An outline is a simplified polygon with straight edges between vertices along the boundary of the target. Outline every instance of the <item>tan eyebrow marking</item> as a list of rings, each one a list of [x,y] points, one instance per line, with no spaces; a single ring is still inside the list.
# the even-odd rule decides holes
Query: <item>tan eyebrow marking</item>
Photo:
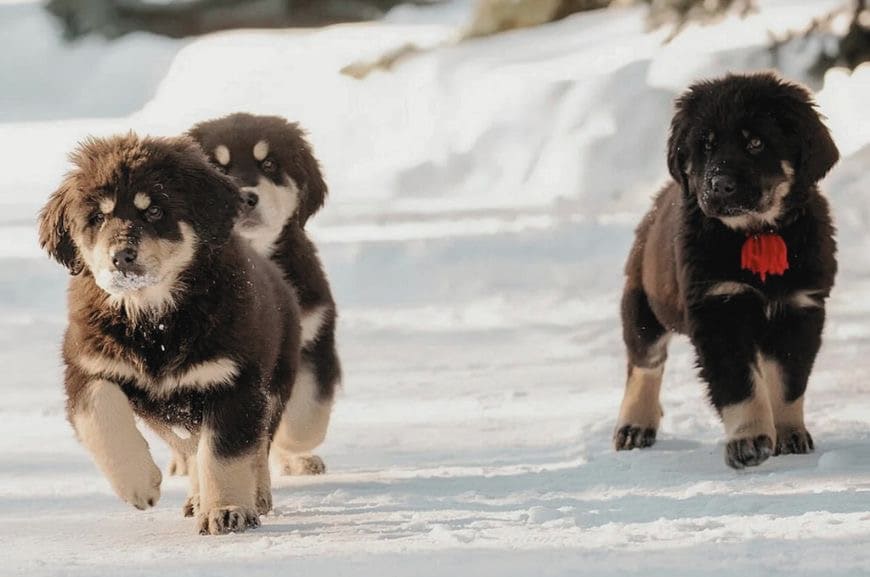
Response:
[[[253,150],[253,155],[257,161],[261,161],[265,159],[269,152],[269,143],[264,140],[260,140],[254,145]]]
[[[103,197],[99,203],[99,207],[102,213],[107,214],[111,213],[114,209],[115,205],[115,201],[111,198]]]
[[[151,204],[151,197],[147,194],[140,192],[135,195],[134,200],[134,204],[138,209],[143,210],[147,209]]]
[[[214,155],[219,164],[223,166],[227,166],[231,159],[231,155],[229,149],[224,145],[218,145],[214,150]]]

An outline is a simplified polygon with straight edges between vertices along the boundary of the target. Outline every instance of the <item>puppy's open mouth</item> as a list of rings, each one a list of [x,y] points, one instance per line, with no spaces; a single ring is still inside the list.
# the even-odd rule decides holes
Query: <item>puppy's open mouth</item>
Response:
[[[152,274],[148,273],[137,274],[133,273],[126,273],[119,271],[112,271],[104,269],[95,276],[95,280],[98,286],[106,292],[112,295],[121,295],[133,292],[156,285],[159,281],[158,277]]]

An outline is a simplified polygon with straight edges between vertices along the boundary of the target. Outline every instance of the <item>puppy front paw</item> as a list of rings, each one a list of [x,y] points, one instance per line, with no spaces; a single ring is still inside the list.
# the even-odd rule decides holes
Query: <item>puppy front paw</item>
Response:
[[[162,480],[162,472],[151,459],[149,462],[128,462],[113,476],[112,483],[118,495],[125,501],[131,504],[137,509],[142,510],[152,507],[157,503],[160,497],[160,487]]]
[[[735,469],[742,469],[746,467],[755,466],[759,465],[768,459],[774,452],[774,443],[770,436],[766,434],[761,434],[753,437],[732,439],[727,442],[725,453],[725,458],[727,465]]]
[[[814,443],[812,437],[806,429],[789,428],[791,429],[777,429],[777,439],[775,455],[796,454],[807,454],[814,451]]]
[[[286,454],[281,460],[281,475],[302,476],[320,475],[326,473],[326,466],[323,460],[319,456],[310,454]]]
[[[182,508],[182,510],[184,517],[193,517],[197,515],[199,511],[199,495],[194,494],[188,496]]]
[[[655,428],[644,427],[629,424],[618,426],[614,433],[613,439],[614,447],[616,451],[647,448],[652,446],[655,442],[657,432]]]
[[[261,524],[257,511],[251,508],[236,506],[215,507],[208,511],[199,513],[198,517],[199,533],[203,535],[218,535],[243,532],[247,529],[257,527]]]

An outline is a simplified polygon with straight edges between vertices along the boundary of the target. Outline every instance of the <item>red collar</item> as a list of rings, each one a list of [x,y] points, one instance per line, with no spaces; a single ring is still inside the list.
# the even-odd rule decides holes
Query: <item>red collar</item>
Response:
[[[741,256],[741,268],[750,271],[759,275],[764,283],[768,274],[781,275],[789,268],[786,243],[780,235],[773,233],[765,233],[748,236],[742,247]]]

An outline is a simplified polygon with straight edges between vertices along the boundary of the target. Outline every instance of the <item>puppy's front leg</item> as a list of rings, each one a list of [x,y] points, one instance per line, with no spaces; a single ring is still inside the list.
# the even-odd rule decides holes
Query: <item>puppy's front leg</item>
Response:
[[[205,413],[196,455],[196,472],[198,476],[199,504],[197,516],[200,533],[212,535],[239,532],[259,525],[257,506],[258,485],[268,450],[266,426],[267,415],[265,397],[248,383],[240,382],[231,389],[215,393]]]
[[[763,305],[760,296],[751,291],[725,295],[714,290],[690,305],[690,335],[697,352],[702,377],[707,383],[711,400],[722,418],[727,436],[725,458],[727,465],[737,469],[758,465],[773,455],[776,436],[769,392],[759,360],[759,344],[766,320]]]
[[[127,397],[117,384],[103,379],[96,379],[87,383],[78,393],[75,403],[69,407],[71,421],[81,442],[91,453],[96,463],[120,497],[138,509],[145,509],[156,504],[160,496],[161,473],[151,456],[147,442],[136,427],[133,412]]]
[[[804,423],[804,395],[809,377],[820,345],[825,316],[823,297],[800,294],[801,298],[793,298],[773,317],[767,338],[762,348],[762,364],[769,387],[777,435],[775,454],[804,454],[814,451],[814,442]]]

